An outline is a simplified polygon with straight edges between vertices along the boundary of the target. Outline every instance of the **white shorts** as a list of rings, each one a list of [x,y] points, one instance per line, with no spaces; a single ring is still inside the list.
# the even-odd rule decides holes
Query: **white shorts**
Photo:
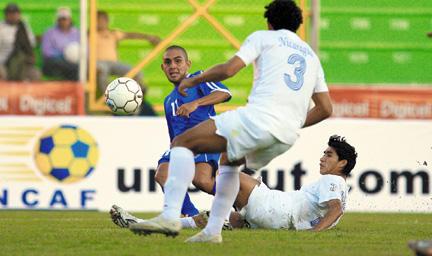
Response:
[[[256,118],[254,118],[254,113],[249,113],[245,107],[241,107],[235,110],[228,111],[216,116],[211,117],[215,122],[216,127],[217,129],[215,133],[227,139],[227,154],[229,162],[239,160],[245,157],[247,167],[258,170],[268,164],[271,160],[285,152],[292,146],[284,143],[283,143],[277,139],[266,129],[266,125],[261,122]]]
[[[270,190],[262,181],[261,184],[255,186],[250,195],[248,200],[248,204],[240,211],[241,216],[250,224],[252,228],[282,229],[294,229],[293,220],[293,212],[296,206],[295,197],[291,193],[296,193],[295,191],[289,192],[284,192],[277,190]]]

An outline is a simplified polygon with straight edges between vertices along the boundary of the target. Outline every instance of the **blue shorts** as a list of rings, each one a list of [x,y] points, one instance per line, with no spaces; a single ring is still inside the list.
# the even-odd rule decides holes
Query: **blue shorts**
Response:
[[[218,153],[203,153],[201,154],[195,155],[195,163],[208,163],[212,167],[214,172],[218,170],[218,164],[220,156],[220,154]],[[159,165],[162,163],[169,162],[170,158],[170,149],[163,154],[158,162],[158,166]]]

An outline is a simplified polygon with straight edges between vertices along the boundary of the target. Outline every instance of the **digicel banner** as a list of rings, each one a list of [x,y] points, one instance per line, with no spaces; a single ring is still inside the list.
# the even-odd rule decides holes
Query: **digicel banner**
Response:
[[[65,81],[35,82],[30,83],[22,82],[11,82],[0,82],[0,115],[8,115],[6,114],[14,115],[80,115],[84,114],[83,86],[80,83]]]
[[[330,86],[330,92],[333,103],[333,117],[340,117],[369,118],[400,119],[432,119],[432,88],[393,87],[385,86],[386,87],[368,86]]]

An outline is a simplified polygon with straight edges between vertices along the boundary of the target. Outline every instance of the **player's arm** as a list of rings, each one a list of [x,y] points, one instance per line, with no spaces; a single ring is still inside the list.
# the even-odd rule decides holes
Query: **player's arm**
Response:
[[[143,39],[148,41],[152,44],[155,45],[159,44],[161,40],[158,36],[146,34],[145,33],[129,32],[125,32],[124,34],[124,38],[122,39]]]
[[[312,231],[320,231],[325,230],[331,226],[334,222],[336,222],[339,217],[343,214],[342,205],[341,201],[338,199],[332,199],[327,202],[328,210],[328,211],[325,216],[321,219],[319,223],[313,227]]]
[[[230,98],[231,96],[228,92],[222,91],[215,91],[210,94],[191,102],[187,103],[184,104],[179,107],[176,112],[176,115],[181,116],[189,117],[190,113],[194,112],[198,107],[218,104],[224,102]]]
[[[333,110],[331,101],[330,96],[328,92],[318,92],[320,93],[315,93],[312,95],[312,99],[315,105],[313,108],[309,110],[304,124],[302,128],[307,127],[315,124],[331,116]]]
[[[178,88],[179,92],[184,96],[186,96],[185,89],[192,87],[200,83],[214,81],[222,81],[233,76],[239,72],[239,71],[246,66],[242,59],[241,60],[238,56],[234,56],[229,60],[225,63],[216,65],[209,69],[199,75],[186,79],[182,80]]]

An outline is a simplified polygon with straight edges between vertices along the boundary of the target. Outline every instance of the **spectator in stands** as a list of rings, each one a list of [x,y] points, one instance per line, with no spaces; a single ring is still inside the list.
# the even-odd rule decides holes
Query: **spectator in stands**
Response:
[[[43,35],[42,42],[43,68],[42,70],[44,75],[50,76],[64,80],[71,80],[75,81],[78,80],[79,43],[80,37],[78,29],[73,26],[71,11],[69,7],[59,7],[56,15],[57,19],[57,23],[56,26],[50,29]]]
[[[107,12],[103,11],[98,11],[97,16],[97,44],[96,49],[97,53],[97,75],[98,87],[103,93],[110,80],[110,76],[123,76],[131,70],[131,66],[121,62],[118,60],[117,45],[120,40],[129,39],[139,39],[149,41],[152,45],[156,45],[161,41],[158,36],[134,32],[124,32],[119,30],[109,29],[109,17]],[[139,114],[141,115],[156,115],[150,104],[144,99]],[[134,78],[141,86],[144,94],[146,93],[146,86],[143,82],[143,75],[140,71]]]
[[[35,66],[35,56],[33,51],[36,43],[35,41],[35,37],[31,29],[25,22],[21,20],[21,15],[19,7],[13,3],[9,3],[4,10],[5,21],[0,22],[0,80],[16,80],[20,81],[25,80],[39,80],[41,75],[39,70]]]

